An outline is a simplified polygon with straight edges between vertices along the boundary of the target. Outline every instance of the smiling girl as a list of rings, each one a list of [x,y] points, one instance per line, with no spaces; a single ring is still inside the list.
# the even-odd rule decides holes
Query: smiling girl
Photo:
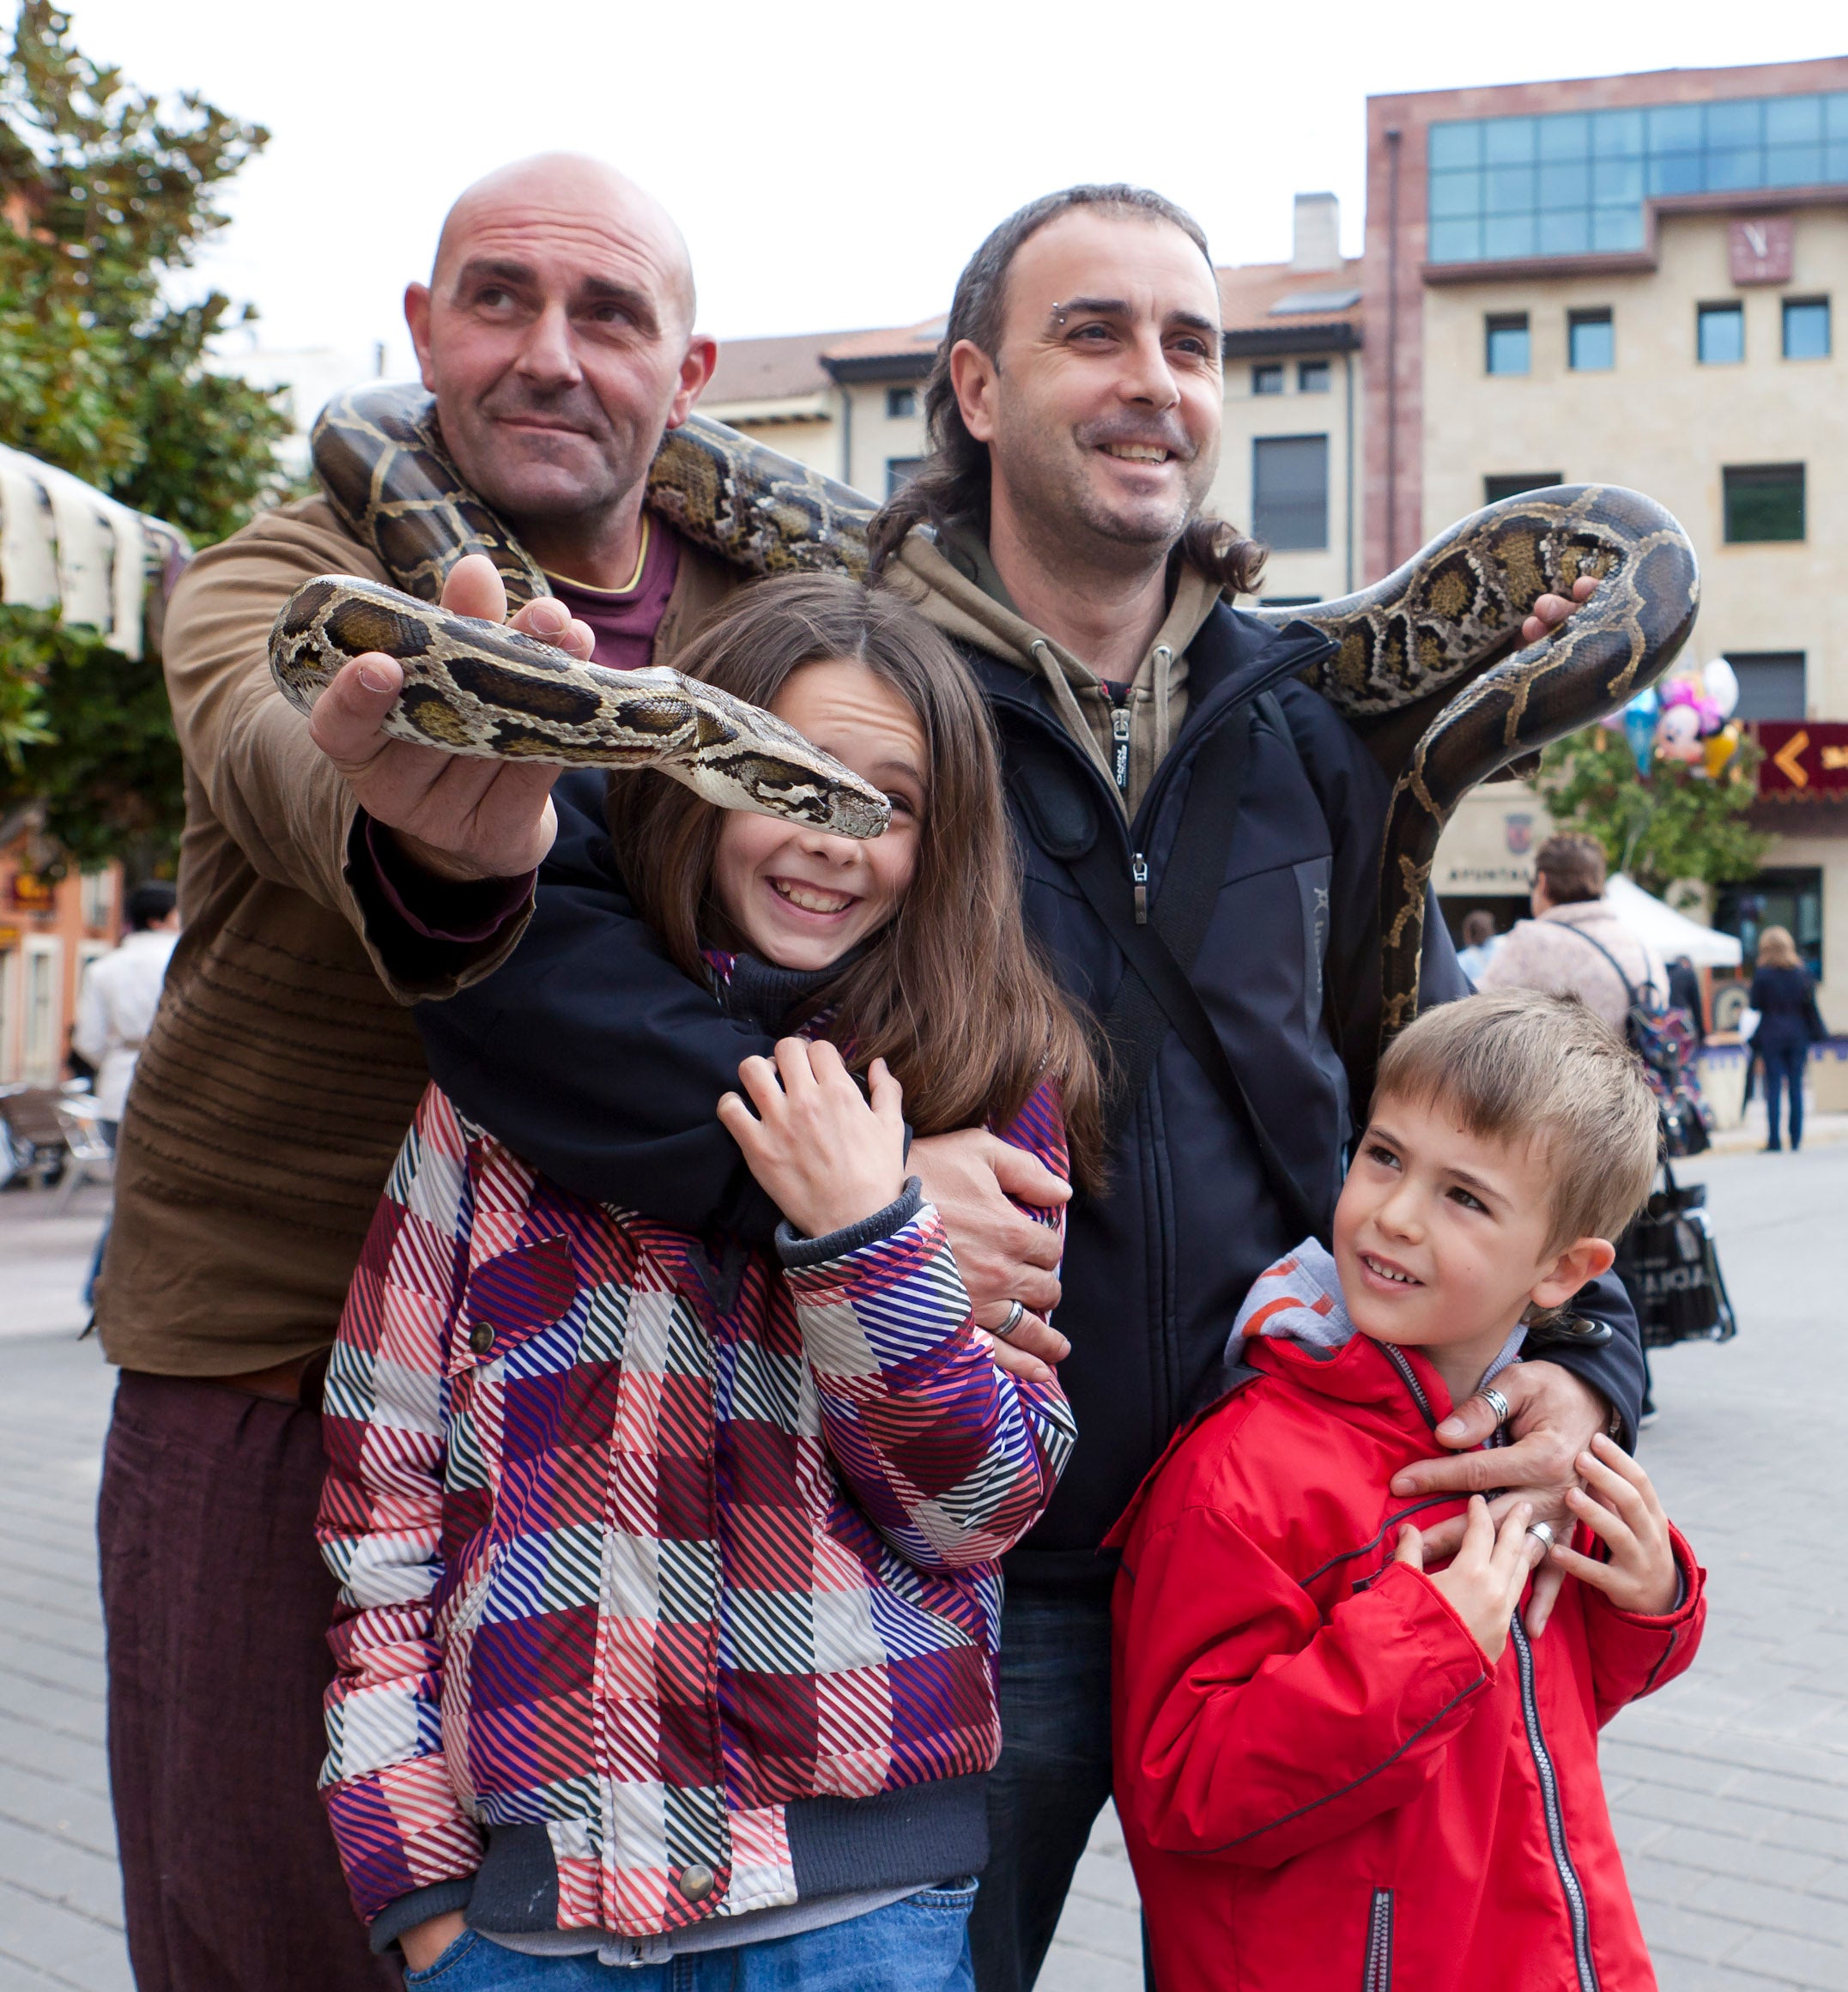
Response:
[[[815,578],[761,585],[693,647],[682,667],[773,711],[891,796],[892,827],[869,844],[709,806],[665,781],[614,783],[610,824],[627,883],[671,955],[730,1015],[780,1035],[715,1109],[785,1219],[773,1253],[722,1235],[694,1236],[572,1196],[428,1092],[375,1220],[328,1375],[323,1550],[341,1583],[324,1791],[354,1898],[379,1951],[401,1942],[413,1987],[577,1986],[630,1965],[635,1989],[837,1985],[922,1992],[970,1983],[966,1922],[987,1844],[983,1777],[997,1752],[998,1558],[1041,1513],[1075,1436],[1056,1381],[1004,1375],[978,1330],[939,1220],[903,1166],[908,1135],[985,1124],[1063,1173],[1095,1178],[1099,1088],[1083,1032],[1024,942],[994,750],[982,701],[945,641],[909,608],[845,582]]]

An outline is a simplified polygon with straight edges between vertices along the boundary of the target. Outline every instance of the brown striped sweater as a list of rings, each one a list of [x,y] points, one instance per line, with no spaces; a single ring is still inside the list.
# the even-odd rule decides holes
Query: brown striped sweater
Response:
[[[179,881],[184,934],[170,963],[159,1015],[142,1053],[119,1137],[115,1221],[95,1306],[106,1355],[121,1366],[174,1375],[234,1375],[295,1359],[330,1345],[367,1228],[428,1075],[406,1005],[443,996],[489,972],[510,953],[526,922],[509,919],[477,948],[433,948],[422,961],[382,954],[365,872],[348,857],[357,814],[351,797],[270,678],[266,639],[277,609],[301,580],[330,571],[384,579],[382,567],[318,499],[278,508],[194,560],[177,587],[164,627],[167,679],[185,766],[187,811]],[[728,570],[688,547],[656,643],[664,659],[735,583]]]

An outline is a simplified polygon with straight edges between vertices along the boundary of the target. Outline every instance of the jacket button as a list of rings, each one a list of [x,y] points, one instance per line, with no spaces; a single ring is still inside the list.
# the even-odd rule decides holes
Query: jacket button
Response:
[[[677,1890],[688,1903],[696,1904],[705,1899],[713,1889],[715,1877],[712,1870],[704,1864],[696,1862],[687,1866],[682,1869],[676,1881]]]
[[[491,1321],[482,1320],[474,1323],[470,1332],[469,1340],[471,1349],[479,1354],[486,1354],[493,1348],[496,1339],[496,1329]]]

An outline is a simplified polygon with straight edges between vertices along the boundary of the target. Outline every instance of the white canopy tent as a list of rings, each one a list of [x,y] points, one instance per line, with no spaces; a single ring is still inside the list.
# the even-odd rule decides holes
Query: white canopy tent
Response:
[[[1654,947],[1665,962],[1684,956],[1696,967],[1738,967],[1741,964],[1743,952],[1739,939],[1700,924],[1645,891],[1625,875],[1617,873],[1607,881],[1605,898],[1626,925]]]
[[[187,544],[176,528],[134,511],[71,475],[15,450],[0,445],[0,598],[8,604],[60,610],[65,621],[95,627],[118,652],[138,659],[143,648],[144,608],[149,586],[158,587],[169,562],[185,557]]]

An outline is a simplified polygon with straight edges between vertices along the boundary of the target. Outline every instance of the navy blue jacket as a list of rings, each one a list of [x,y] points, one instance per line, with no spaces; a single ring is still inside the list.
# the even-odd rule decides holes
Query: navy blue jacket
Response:
[[[1071,848],[1072,823],[1045,820],[1048,791],[1114,845],[1127,903],[1135,851],[1147,862],[1151,900],[1158,899],[1196,758],[1221,725],[1251,725],[1252,747],[1230,854],[1191,978],[1228,1055],[1300,1186],[1331,1210],[1354,1121],[1369,1090],[1379,1021],[1377,885],[1388,784],[1357,735],[1294,675],[1324,653],[1325,639],[1300,625],[1281,633],[1220,606],[1190,646],[1187,718],[1130,826],[1101,772],[1069,736],[1038,679],[981,653],[967,653],[998,725],[1015,829],[1024,857],[1026,919],[1072,995],[1104,1015],[1121,979],[1124,960],[1057,851]],[[712,1224],[767,1237],[775,1218],[712,1113],[743,1057],[770,1048],[676,970],[627,901],[602,824],[602,777],[575,774],[559,784],[560,838],[543,873],[535,922],[510,961],[482,984],[415,1012],[435,1077],[464,1111],[570,1189],[691,1229]],[[1008,1565],[1015,1579],[1056,1582],[1105,1571],[1095,1549],[1180,1422],[1212,1387],[1234,1315],[1252,1280],[1300,1238],[1276,1206],[1246,1129],[1171,1032],[1112,1154],[1109,1194],[1076,1202],[1070,1214],[1057,1325],[1073,1346],[1060,1374],[1079,1421],[1080,1449],[1047,1514]],[[1550,1345],[1542,1352],[1593,1382],[1634,1426],[1643,1379],[1634,1317],[1619,1285],[1608,1279],[1581,1298],[1580,1312],[1615,1329],[1607,1340]],[[1469,990],[1434,905],[1427,921],[1424,1000],[1448,1001]]]
[[[1813,983],[1805,967],[1760,966],[1754,972],[1749,991],[1750,1006],[1760,1011],[1761,1019],[1753,1041],[1759,1051],[1803,1049],[1827,1035],[1817,1008]]]

